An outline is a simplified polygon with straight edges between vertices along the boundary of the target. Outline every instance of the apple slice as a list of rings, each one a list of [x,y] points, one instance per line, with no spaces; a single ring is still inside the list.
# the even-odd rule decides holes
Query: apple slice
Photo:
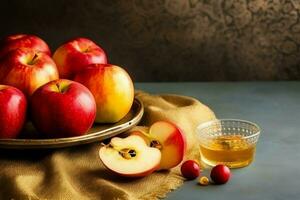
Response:
[[[150,147],[155,147],[160,150],[162,155],[160,165],[160,170],[172,168],[180,164],[184,157],[186,146],[186,142],[185,137],[179,127],[172,123],[167,121],[158,121],[153,124],[150,128],[149,133],[147,133],[140,131],[135,131],[130,134],[133,135],[140,135],[146,142]]]
[[[109,144],[100,148],[99,153],[100,158],[104,165],[110,170],[119,175],[127,177],[143,177],[150,174],[154,171],[158,169],[160,162],[161,156],[161,152],[156,148],[148,147],[143,138],[139,136],[135,135],[131,135],[126,138],[120,138],[116,137],[112,138]]]

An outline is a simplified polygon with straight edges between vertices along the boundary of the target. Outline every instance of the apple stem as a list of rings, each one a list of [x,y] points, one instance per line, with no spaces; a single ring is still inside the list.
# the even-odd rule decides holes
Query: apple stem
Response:
[[[56,86],[59,92],[63,93],[67,91],[68,87],[69,86],[65,86],[61,84],[57,83],[56,82]]]
[[[36,59],[37,59],[38,55],[36,54],[35,54],[32,59],[28,62],[29,65],[33,65],[34,64]]]

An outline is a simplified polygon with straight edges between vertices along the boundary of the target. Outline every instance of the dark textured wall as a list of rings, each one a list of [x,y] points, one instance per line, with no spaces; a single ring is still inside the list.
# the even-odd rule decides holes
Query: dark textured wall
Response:
[[[128,70],[135,80],[142,81],[173,81],[186,80],[191,81],[214,80],[300,80],[300,0],[124,0],[120,1],[104,0],[14,0],[2,0],[0,12],[0,36],[21,32],[37,34],[46,40],[53,50],[68,39],[79,36],[89,37],[97,42],[107,51],[110,62],[123,66]]]

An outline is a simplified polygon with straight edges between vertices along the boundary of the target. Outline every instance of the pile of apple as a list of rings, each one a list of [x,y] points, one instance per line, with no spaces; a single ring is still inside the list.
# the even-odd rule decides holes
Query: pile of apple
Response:
[[[134,97],[134,88],[131,78],[124,69],[115,65],[107,64],[107,57],[103,49],[89,39],[83,38],[77,38],[67,42],[58,48],[52,57],[49,47],[42,39],[33,35],[20,34],[6,37],[0,42],[0,138],[18,138],[28,115],[41,136],[39,137],[56,138],[84,135],[91,127],[93,123],[115,123],[124,117],[129,111],[132,105]],[[175,124],[167,121],[158,121],[149,128],[149,132],[134,131],[126,138],[113,137],[109,144],[102,146],[99,151],[100,159],[107,168],[116,174],[127,177],[141,177],[146,176],[157,170],[163,170],[170,169],[180,164],[184,157],[186,146],[184,134]],[[193,161],[185,161],[181,168],[182,175],[188,179],[193,179],[199,176],[200,170],[199,165]],[[225,183],[229,179],[230,173],[229,169],[223,166],[217,166],[212,172],[211,177],[215,183]],[[201,182],[208,185],[208,178],[202,177]]]
[[[124,69],[115,65],[107,64],[107,57],[103,49],[89,39],[83,38],[77,38],[67,42],[58,48],[51,58],[51,52],[47,44],[42,39],[33,35],[19,34],[9,36],[3,39],[0,44],[0,138],[18,138],[26,120],[31,120],[42,137],[52,138],[78,136],[85,134],[90,128],[94,122],[99,123],[115,123],[124,117],[129,111],[132,105],[134,97],[134,89],[132,81],[130,77]]]
[[[93,123],[115,123],[124,117],[129,111],[132,105],[134,97],[134,88],[131,78],[123,68],[107,63],[106,53],[100,47],[90,40],[85,38],[79,38],[69,41],[58,48],[52,56],[48,45],[41,39],[33,35],[18,34],[6,37],[2,40],[0,47],[0,138],[18,138],[28,115],[42,138],[57,138],[83,135],[90,129]],[[186,145],[184,134],[175,124],[165,121],[158,121],[151,126],[148,133],[140,131],[133,131],[127,138],[112,138],[109,144],[101,147],[99,152],[100,158],[106,167],[117,174],[128,177],[143,177],[157,170],[171,169],[181,163],[184,157]]]

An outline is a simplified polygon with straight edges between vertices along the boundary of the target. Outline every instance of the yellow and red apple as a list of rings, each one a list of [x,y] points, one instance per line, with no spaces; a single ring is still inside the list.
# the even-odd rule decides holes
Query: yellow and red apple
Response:
[[[93,64],[88,66],[83,70],[75,76],[74,80],[81,83],[87,87],[91,91],[94,96],[97,105],[97,109],[96,122],[101,123],[113,123],[117,122],[123,118],[129,111],[132,105],[134,97],[134,87],[132,81],[130,77],[126,71],[120,67],[114,65],[106,64]]]
[[[0,85],[0,138],[17,138],[22,128],[26,118],[26,114],[27,104],[26,98],[22,92],[16,88],[10,86],[4,85]]]
[[[53,58],[58,68],[60,77],[62,78],[73,79],[76,73],[77,73],[84,69],[87,65],[96,63],[100,63],[107,64],[107,58],[105,53],[103,49],[92,41],[86,38],[76,38],[64,44],[57,49],[54,54]]]
[[[0,43],[0,58],[4,57],[6,55],[11,51],[14,50],[21,48],[26,48],[31,49],[37,52],[41,52],[51,56],[51,52],[46,42],[37,36],[28,34],[14,34],[16,35],[11,35],[4,38]]]
[[[55,64],[53,60],[47,54],[33,50],[29,49],[18,49],[12,51],[5,56],[0,62],[0,83],[13,86],[19,89],[28,97],[38,88],[48,82],[59,78],[58,72]]]
[[[150,174],[154,171],[158,169],[160,163],[161,155],[160,151],[156,148],[148,147],[144,140],[139,136],[133,135],[126,138],[117,138],[119,137],[112,138],[109,144],[100,148],[99,155],[101,160],[106,167],[113,172],[121,176],[130,177],[142,177],[146,176]]]
[[[74,81],[63,79],[58,79],[50,82],[44,85],[34,92],[31,98],[31,117],[34,125],[40,133],[44,136],[52,138],[61,137],[67,137],[84,135],[89,130],[93,123],[96,115],[96,106],[94,98],[88,89],[81,84]]]
[[[180,128],[173,123],[166,121],[158,121],[151,125],[148,133],[140,131],[133,131],[130,135],[138,135],[142,137],[150,147],[155,147],[160,150],[162,155],[160,165],[160,170],[169,169],[174,167],[181,163],[184,157],[186,148],[186,141],[185,136]]]

